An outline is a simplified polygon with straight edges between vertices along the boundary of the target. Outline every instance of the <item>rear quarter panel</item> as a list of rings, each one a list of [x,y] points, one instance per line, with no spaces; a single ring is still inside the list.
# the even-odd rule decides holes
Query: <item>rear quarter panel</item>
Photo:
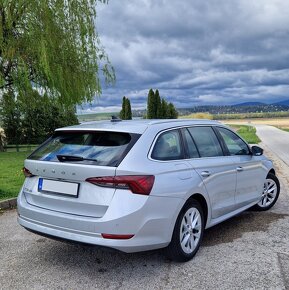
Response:
[[[184,160],[168,161],[162,161],[152,160],[150,157],[150,152],[155,138],[159,131],[160,130],[147,130],[140,138],[118,167],[116,171],[117,175],[155,175],[155,181],[150,196],[164,197],[164,203],[163,210],[165,210],[165,198],[171,198],[176,199],[176,209],[174,213],[171,213],[172,217],[171,227],[173,228],[178,215],[187,200],[194,194],[201,194],[206,200],[208,207],[208,220],[210,219],[211,215],[210,201],[205,187],[202,180],[195,170],[191,166],[188,161]]]

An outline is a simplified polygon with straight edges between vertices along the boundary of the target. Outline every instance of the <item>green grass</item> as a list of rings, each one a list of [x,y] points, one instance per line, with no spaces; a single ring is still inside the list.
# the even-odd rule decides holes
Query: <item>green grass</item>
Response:
[[[229,124],[230,127],[234,128],[237,133],[245,140],[250,144],[257,144],[261,142],[261,141],[256,134],[256,128],[252,126],[244,125],[231,125]]]
[[[274,126],[277,128],[284,131],[289,132],[289,128],[279,127],[281,126]]]
[[[24,163],[25,158],[31,153],[29,152],[0,152],[0,200],[11,198],[17,196],[22,185],[24,180],[24,176],[23,175],[22,170]]]

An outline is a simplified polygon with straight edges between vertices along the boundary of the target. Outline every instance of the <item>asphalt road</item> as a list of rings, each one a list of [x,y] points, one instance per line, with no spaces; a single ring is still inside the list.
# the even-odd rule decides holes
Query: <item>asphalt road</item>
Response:
[[[16,221],[17,214],[15,210],[0,213],[0,289],[169,289],[289,289],[289,198],[288,194],[289,184],[289,167],[273,153],[266,149],[266,154],[274,160],[282,187],[280,198],[272,210],[263,213],[248,211],[206,231],[204,237],[203,243],[198,253],[192,261],[182,264],[171,262],[165,259],[161,251],[154,251],[142,253],[126,254],[103,248],[79,245],[73,245],[50,240],[33,234],[20,227]]]
[[[289,166],[289,133],[281,130],[275,127],[266,125],[253,125],[255,126],[257,130],[257,134],[262,141],[263,145],[264,143],[268,149],[273,152],[282,160]]]

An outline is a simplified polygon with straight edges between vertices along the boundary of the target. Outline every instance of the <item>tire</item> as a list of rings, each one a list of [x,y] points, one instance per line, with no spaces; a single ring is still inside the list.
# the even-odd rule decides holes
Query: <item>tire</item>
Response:
[[[174,229],[171,242],[165,250],[167,257],[171,260],[178,262],[185,262],[191,260],[194,256],[198,250],[203,237],[204,230],[205,224],[203,210],[200,204],[195,200],[189,200],[184,206],[181,211],[177,219]],[[192,216],[194,218],[191,220]]]
[[[261,211],[265,211],[270,209],[276,202],[279,196],[280,190],[280,184],[278,179],[274,174],[270,173],[268,173],[264,185],[264,189],[263,191],[261,200],[253,207],[254,210]]]

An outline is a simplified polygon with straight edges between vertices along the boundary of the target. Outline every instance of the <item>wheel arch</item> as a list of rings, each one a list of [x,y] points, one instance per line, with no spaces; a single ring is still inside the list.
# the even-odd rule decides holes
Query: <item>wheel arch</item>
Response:
[[[268,173],[268,174],[271,173],[274,175],[276,175],[276,172],[274,168],[271,168]]]
[[[199,193],[195,193],[189,197],[185,203],[185,205],[188,201],[193,200],[195,200],[199,202],[203,210],[204,216],[205,226],[205,228],[208,220],[208,218],[209,210],[207,201],[205,197],[201,194]]]
[[[171,241],[172,236],[177,220],[177,219],[182,212],[186,204],[191,200],[195,200],[199,202],[202,207],[204,215],[204,228],[207,228],[208,224],[210,223],[211,211],[210,207],[209,198],[206,194],[203,194],[199,192],[195,192],[187,197],[188,198],[183,199],[183,201],[180,205],[179,210],[175,215],[172,221],[171,226],[172,227],[171,230],[169,238],[169,241]]]
[[[180,262],[184,262],[190,260],[195,254],[198,250],[200,243],[202,239],[203,233],[206,226],[210,209],[208,206],[208,203],[205,196],[199,193],[195,193],[188,197],[190,198],[185,199],[182,207],[177,216],[172,233],[171,237],[170,242],[165,250],[166,253],[169,258],[169,259]],[[190,208],[190,201],[194,201],[196,205],[196,201],[202,207],[204,216],[203,215],[204,220],[204,224],[203,228],[201,232],[201,235],[199,243],[192,253],[191,252],[192,256],[185,256],[180,254],[180,251],[178,247],[176,247],[176,242],[179,241],[178,246],[180,241],[176,237],[176,232],[179,236],[181,234],[177,232],[180,230],[180,226],[181,220],[179,219],[180,215],[185,213],[186,209]],[[177,228],[175,227],[178,226]]]

